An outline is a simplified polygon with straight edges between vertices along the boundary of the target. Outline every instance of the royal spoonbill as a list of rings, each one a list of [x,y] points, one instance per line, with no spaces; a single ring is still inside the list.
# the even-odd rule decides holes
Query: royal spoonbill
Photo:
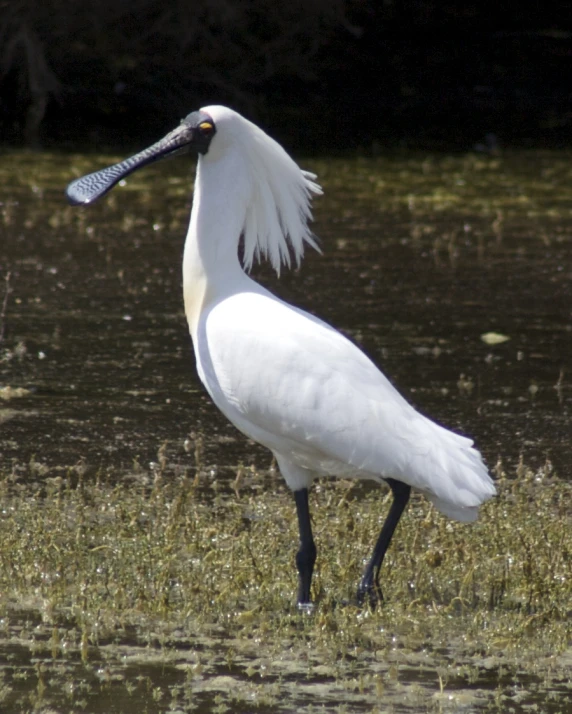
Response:
[[[214,403],[241,432],[270,449],[289,488],[293,491],[298,519],[300,543],[296,558],[299,580],[297,600],[301,607],[311,608],[311,582],[316,556],[307,495],[314,478],[322,475],[385,481],[393,493],[392,505],[358,587],[357,602],[374,604],[380,599],[379,570],[412,488],[424,493],[441,513],[460,521],[475,521],[480,504],[495,495],[495,487],[472,440],[447,430],[417,412],[355,344],[320,319],[282,301],[246,275],[254,260],[267,257],[276,271],[302,259],[305,244],[318,248],[309,228],[312,196],[322,192],[313,174],[301,170],[280,145],[252,123],[228,107],[209,106],[188,115],[179,126],[149,148],[124,161],[73,181],[67,188],[67,199],[75,205],[92,203],[133,171],[161,158],[190,151],[198,154],[194,197],[183,257],[183,287],[185,311],[194,348],[198,374]],[[244,248],[242,263],[239,258],[239,242],[242,236]]]

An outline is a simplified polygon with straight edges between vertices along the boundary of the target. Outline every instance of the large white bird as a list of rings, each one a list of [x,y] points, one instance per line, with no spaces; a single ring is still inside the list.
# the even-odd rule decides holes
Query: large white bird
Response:
[[[387,482],[395,497],[358,588],[358,603],[380,600],[379,571],[393,534],[413,488],[425,494],[443,514],[461,521],[475,521],[480,504],[495,495],[495,487],[471,439],[450,432],[417,412],[358,347],[323,321],[278,299],[246,274],[255,259],[268,258],[278,273],[281,265],[301,261],[305,244],[317,247],[308,226],[312,194],[321,194],[314,175],[301,170],[278,143],[237,112],[222,106],[209,106],[188,115],[179,126],[154,145],[127,160],[73,181],[66,191],[72,205],[93,203],[131,172],[159,158],[188,151],[199,152],[194,197],[183,262],[184,302],[199,375],[216,406],[240,431],[271,450],[295,499],[301,541],[296,560],[299,576],[298,605],[311,607],[311,580],[316,557],[308,506],[308,491],[315,477],[325,475]],[[239,240],[244,238],[243,266],[239,259]]]

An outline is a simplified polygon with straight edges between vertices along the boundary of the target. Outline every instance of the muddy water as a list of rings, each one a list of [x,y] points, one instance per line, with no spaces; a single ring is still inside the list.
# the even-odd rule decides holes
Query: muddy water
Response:
[[[16,559],[11,533],[34,534],[39,543],[20,546],[21,567],[46,574],[42,585],[0,594],[0,709],[105,712],[348,711],[565,711],[570,689],[570,638],[560,638],[557,651],[537,643],[552,627],[565,626],[571,605],[559,603],[544,611],[544,635],[530,614],[486,604],[463,617],[446,608],[452,597],[436,599],[425,617],[401,591],[375,619],[324,607],[307,624],[289,610],[291,581],[279,587],[271,608],[249,591],[224,613],[198,613],[190,603],[162,618],[140,614],[135,606],[113,613],[122,627],[104,626],[109,594],[90,606],[71,608],[56,586],[60,574],[81,569],[74,550],[91,562],[102,547],[128,571],[123,553],[136,546],[155,563],[172,551],[129,529],[149,507],[146,494],[113,496],[113,482],[135,474],[152,474],[156,460],[165,483],[178,483],[169,475],[194,472],[198,457],[203,471],[227,483],[239,462],[266,468],[269,455],[239,435],[214,411],[197,380],[182,308],[180,262],[189,208],[193,164],[180,160],[147,169],[89,210],[66,207],[61,192],[70,178],[111,162],[114,157],[9,153],[0,162],[0,473],[16,479],[15,501],[3,501],[2,519],[16,518],[0,550],[7,571]],[[357,340],[416,406],[443,423],[473,436],[489,462],[515,463],[523,453],[535,485],[535,466],[545,464],[541,483],[550,483],[549,458],[561,479],[571,478],[572,187],[570,154],[528,152],[495,157],[391,155],[376,159],[308,160],[303,164],[319,173],[327,194],[316,202],[315,230],[322,240],[323,255],[309,254],[301,269],[276,279],[265,267],[255,269],[258,278],[283,297],[323,317]],[[99,486],[81,505],[87,521],[104,529],[115,497],[127,515],[86,549],[74,530],[75,491],[49,499],[54,548],[42,521],[43,501],[21,487],[24,479],[61,475],[74,465],[74,474],[107,472],[110,492]],[[568,547],[549,533],[556,495],[536,512],[547,545],[535,550],[529,510],[508,512],[518,523],[523,554],[513,553],[509,535],[495,552],[496,525],[488,515],[463,536],[468,555],[493,548],[487,564],[503,558],[527,578],[533,549],[540,563]],[[262,524],[269,534],[280,510],[276,531],[280,536],[293,511],[285,493],[263,504],[273,516]],[[411,516],[408,550],[431,535],[428,517]],[[289,574],[292,537],[274,541],[260,536],[286,559],[277,572]],[[414,567],[408,560],[393,569],[387,586]],[[240,536],[239,526],[222,521],[219,537]],[[100,571],[86,566],[86,593]],[[328,518],[317,519],[331,535],[336,509]],[[460,550],[437,540],[432,552]],[[515,584],[507,595],[517,603],[522,593]],[[38,547],[38,564],[25,556]],[[169,521],[151,530],[167,534]],[[137,568],[127,586],[137,588]],[[533,503],[535,487],[521,501]],[[130,601],[126,594],[115,594],[118,603]],[[431,612],[444,613],[436,627]],[[442,569],[435,581],[447,585]]]
[[[571,431],[572,381],[572,200],[570,155],[559,153],[521,152],[494,157],[468,156],[392,155],[376,159],[308,160],[302,163],[319,174],[326,192],[315,204],[315,231],[321,240],[323,255],[309,254],[301,269],[276,279],[264,265],[254,274],[282,297],[327,319],[358,342],[418,408],[446,425],[473,436],[491,465],[500,457],[513,462],[524,449],[532,463],[551,459],[560,475],[568,479],[572,462]],[[154,462],[161,444],[182,469],[193,465],[194,436],[201,435],[203,459],[222,477],[239,462],[267,465],[267,453],[242,438],[211,406],[197,379],[182,307],[180,262],[189,209],[193,164],[182,158],[141,172],[103,201],[85,210],[66,206],[61,192],[70,178],[108,163],[115,157],[9,153],[3,156],[0,168],[0,295],[3,299],[10,274],[0,350],[0,465],[4,471],[34,458],[41,468],[65,467],[83,460],[89,469],[129,468]]]

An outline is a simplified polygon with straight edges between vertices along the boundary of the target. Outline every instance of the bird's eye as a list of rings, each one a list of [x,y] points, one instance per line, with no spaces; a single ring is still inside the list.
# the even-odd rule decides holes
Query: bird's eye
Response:
[[[199,126],[199,128],[202,134],[207,135],[208,135],[212,132],[214,128],[212,123],[208,122],[202,122]]]

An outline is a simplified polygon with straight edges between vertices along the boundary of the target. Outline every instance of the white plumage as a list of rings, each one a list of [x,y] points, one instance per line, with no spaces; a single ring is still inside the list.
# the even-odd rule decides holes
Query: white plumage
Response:
[[[307,490],[316,476],[325,475],[388,481],[396,498],[357,594],[360,602],[367,596],[373,604],[380,594],[377,582],[379,567],[412,487],[425,494],[442,513],[461,521],[475,520],[479,505],[495,494],[495,487],[470,439],[454,434],[415,411],[368,358],[352,342],[319,319],[278,299],[245,274],[238,255],[241,236],[244,244],[243,265],[248,270],[255,259],[268,258],[278,273],[282,264],[300,263],[306,244],[318,248],[309,228],[311,196],[322,193],[313,174],[303,172],[279,145],[252,123],[226,107],[208,106],[186,118],[190,145],[202,131],[205,144],[199,151],[194,200],[183,260],[184,302],[200,377],[215,404],[240,431],[272,450],[288,486],[295,492],[300,528],[301,546],[297,559],[300,576],[299,603],[304,606],[310,603],[310,584],[315,556],[307,503]],[[68,189],[71,201],[87,203],[106,191],[123,176],[165,151],[164,142],[181,142],[182,128],[131,160],[79,180]],[[88,182],[105,185],[83,200]]]
[[[294,490],[309,485],[314,475],[353,476],[377,480],[394,477],[427,494],[441,511],[460,520],[475,520],[478,506],[496,492],[473,442],[441,427],[416,412],[369,359],[349,340],[317,318],[286,304],[245,275],[237,259],[240,235],[244,235],[246,268],[257,255],[268,255],[277,273],[281,263],[290,264],[288,246],[299,263],[305,242],[316,247],[306,223],[311,218],[310,201],[312,193],[322,193],[310,174],[303,172],[279,145],[249,121],[225,107],[212,106],[202,110],[213,118],[217,132],[206,155],[199,157],[195,195],[183,266],[184,293],[199,375],[216,405],[242,432],[271,449],[278,458],[289,486]],[[233,265],[222,280],[221,262]]]

